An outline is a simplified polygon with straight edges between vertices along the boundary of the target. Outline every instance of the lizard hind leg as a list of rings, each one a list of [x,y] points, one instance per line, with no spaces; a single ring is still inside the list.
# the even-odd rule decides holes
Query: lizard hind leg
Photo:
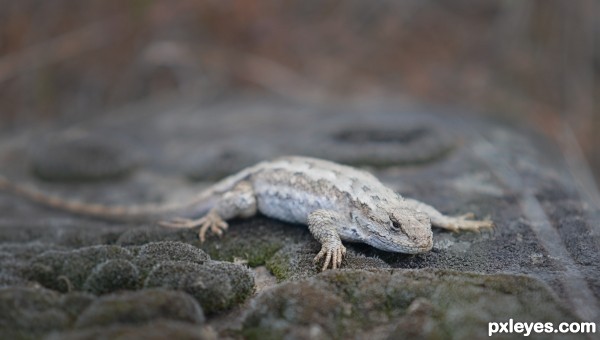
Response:
[[[253,188],[249,182],[244,181],[239,183],[232,189],[221,196],[217,201],[214,207],[204,216],[198,219],[191,219],[177,218],[170,221],[164,221],[159,223],[161,226],[173,228],[194,228],[200,226],[199,235],[200,242],[204,242],[206,238],[206,234],[208,230],[217,235],[222,236],[224,231],[228,228],[227,220],[237,217],[250,217],[256,214],[257,210],[257,206],[256,197]]]
[[[211,210],[208,214],[198,219],[177,218],[167,221],[163,221],[159,222],[160,226],[171,228],[194,228],[200,226],[199,235],[200,242],[204,242],[206,237],[206,232],[210,229],[212,233],[222,236],[224,231],[228,228],[228,223],[219,216],[218,214]]]

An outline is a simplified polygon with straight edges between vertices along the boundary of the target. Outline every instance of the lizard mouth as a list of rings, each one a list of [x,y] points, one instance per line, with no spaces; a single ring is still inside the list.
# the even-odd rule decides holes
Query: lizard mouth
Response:
[[[427,252],[431,250],[433,245],[433,241],[431,237],[423,239],[418,242],[411,242],[409,245],[405,242],[391,242],[386,240],[374,239],[369,240],[368,244],[382,250],[390,252],[412,254],[418,254]]]

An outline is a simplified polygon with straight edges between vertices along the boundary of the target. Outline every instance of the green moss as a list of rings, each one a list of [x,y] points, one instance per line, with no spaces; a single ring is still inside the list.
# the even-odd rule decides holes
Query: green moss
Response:
[[[243,334],[249,338],[263,334],[275,337],[307,337],[310,332],[322,332],[323,337],[343,338],[348,336],[358,338],[368,336],[372,330],[392,324],[398,325],[387,334],[391,338],[425,338],[436,339],[449,338],[466,339],[487,337],[487,324],[492,321],[501,322],[510,318],[526,322],[571,322],[577,320],[568,310],[561,306],[546,286],[535,279],[521,276],[503,275],[485,275],[439,270],[373,270],[369,272],[362,270],[330,270],[313,277],[284,283],[264,292],[255,299],[243,322]]]
[[[322,263],[314,263],[314,256],[318,253],[320,245],[314,240],[309,242],[302,242],[298,244],[290,244],[285,246],[278,251],[267,261],[266,266],[280,282],[287,280],[295,280],[313,276],[319,273],[321,268]],[[385,268],[389,268],[389,265],[380,259],[373,257],[366,257],[353,251],[349,248],[341,266],[346,269],[360,269],[371,270]]]
[[[279,283],[289,279],[294,275],[294,271],[291,265],[292,259],[292,254],[285,248],[276,253],[266,262],[266,266],[277,279]]]
[[[262,265],[278,250],[283,246],[283,242],[270,239],[254,239],[232,238],[224,242],[217,239],[215,240],[211,239],[201,246],[213,259],[232,262],[242,260],[246,262],[250,267],[254,267]]]
[[[231,221],[228,229],[221,238],[210,234],[204,243],[199,245],[203,249],[215,260],[234,262],[243,261],[251,267],[264,265],[275,253],[285,245],[302,243],[312,238],[304,226],[293,225],[262,217],[257,217],[247,220],[237,220]]]

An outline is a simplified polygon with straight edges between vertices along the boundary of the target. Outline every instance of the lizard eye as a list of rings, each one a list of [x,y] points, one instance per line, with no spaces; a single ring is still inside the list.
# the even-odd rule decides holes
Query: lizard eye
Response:
[[[400,231],[402,229],[402,225],[398,222],[394,221],[392,221],[392,230],[396,231]]]

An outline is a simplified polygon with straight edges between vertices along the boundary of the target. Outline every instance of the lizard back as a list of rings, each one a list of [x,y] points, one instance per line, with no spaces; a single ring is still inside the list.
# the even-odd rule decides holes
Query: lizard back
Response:
[[[350,209],[359,209],[372,216],[379,216],[383,219],[387,219],[387,214],[381,207],[388,202],[392,202],[400,196],[383,185],[378,179],[369,173],[358,169],[323,160],[298,156],[289,156],[276,159],[263,165],[260,169],[252,174],[251,179],[257,197],[259,210],[265,215],[290,222],[299,223],[305,223],[309,214],[313,211],[319,209],[327,209],[350,213]]]

